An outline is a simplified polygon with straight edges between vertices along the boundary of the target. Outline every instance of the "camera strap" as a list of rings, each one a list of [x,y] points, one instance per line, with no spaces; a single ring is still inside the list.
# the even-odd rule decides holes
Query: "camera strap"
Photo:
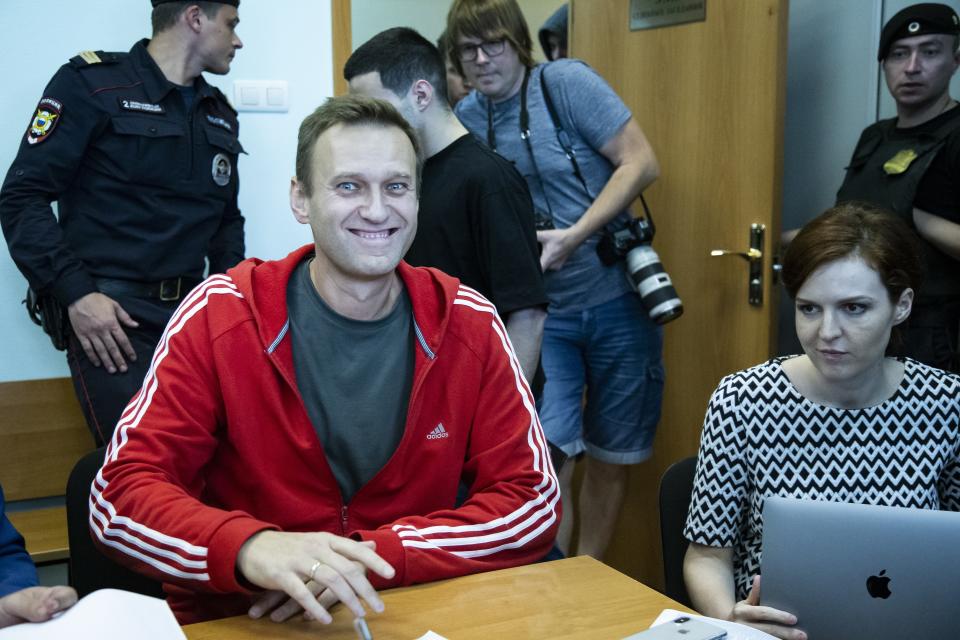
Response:
[[[553,125],[557,140],[571,164],[574,174],[581,184],[585,192],[592,202],[595,199],[590,191],[576,158],[576,153],[570,141],[569,136],[563,128],[550,93],[545,82],[545,76],[546,64],[540,72],[540,83],[542,95]],[[524,127],[524,118],[528,119],[526,108],[526,96],[524,95],[521,101],[521,131]]]
[[[575,175],[580,182],[585,192],[592,201],[595,199],[589,189],[578,164],[575,150],[570,142],[569,136],[563,128],[545,81],[546,64],[540,74],[541,90],[554,127],[557,139],[571,163]],[[650,224],[651,230],[655,230],[652,216],[642,193],[639,198],[646,217]],[[521,128],[525,109],[525,99],[521,104]]]
[[[527,95],[530,73],[530,67],[525,70],[520,93],[520,112],[519,116],[520,136],[524,143],[531,159],[534,171],[540,183],[547,209],[547,214],[553,219],[552,207],[546,192],[546,186],[543,180],[530,140],[529,115],[527,107]],[[488,146],[495,152],[497,151],[495,129],[493,123],[493,111],[492,102],[488,98],[487,107],[488,124],[487,137]]]
[[[587,184],[576,157],[576,152],[570,140],[570,136],[563,127],[545,79],[545,71],[549,64],[544,64],[540,72],[540,88],[557,140],[571,164],[573,172],[591,202],[595,199]],[[520,135],[530,155],[534,170],[541,184],[548,211],[552,218],[552,211],[546,191],[546,187],[542,178],[530,139],[529,114],[527,106],[527,93],[531,69],[527,68],[525,72],[520,94],[520,106],[519,121]],[[487,98],[487,139],[488,145],[492,150],[497,151],[496,134],[493,123],[493,109],[492,102]],[[653,229],[653,220],[642,193],[639,197],[646,216]]]

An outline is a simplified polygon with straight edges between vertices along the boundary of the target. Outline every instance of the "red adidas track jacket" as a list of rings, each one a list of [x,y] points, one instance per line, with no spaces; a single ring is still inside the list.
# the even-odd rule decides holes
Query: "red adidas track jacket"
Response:
[[[91,486],[91,531],[100,548],[116,560],[165,583],[168,599],[181,624],[244,613],[253,596],[238,580],[235,563],[240,547],[253,534],[264,529],[329,532],[377,542],[377,552],[398,571],[391,582],[372,575],[375,588],[400,586],[529,563],[543,556],[552,544],[560,513],[558,485],[532,399],[500,319],[488,300],[439,271],[400,264],[398,270],[412,301],[417,340],[412,394],[403,438],[388,464],[345,505],[297,389],[286,315],[286,286],[295,266],[314,249],[310,244],[280,261],[247,260],[225,274],[210,277],[185,299],[167,326],[142,387],[121,416],[102,469]],[[457,509],[453,506],[461,477],[470,488],[468,500]]]

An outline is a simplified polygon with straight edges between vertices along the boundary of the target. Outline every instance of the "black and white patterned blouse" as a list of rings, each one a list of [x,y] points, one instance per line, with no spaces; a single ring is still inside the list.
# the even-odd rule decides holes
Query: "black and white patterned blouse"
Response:
[[[841,409],[813,403],[800,394],[784,373],[781,364],[789,358],[777,358],[724,378],[711,397],[705,419],[691,504],[684,533],[692,541],[714,547],[732,547],[735,586],[738,600],[746,597],[753,576],[759,573],[762,535],[762,508],[764,499],[770,495],[802,497],[832,501],[960,511],[960,377],[905,358],[904,377],[894,394],[880,405],[859,409]]]

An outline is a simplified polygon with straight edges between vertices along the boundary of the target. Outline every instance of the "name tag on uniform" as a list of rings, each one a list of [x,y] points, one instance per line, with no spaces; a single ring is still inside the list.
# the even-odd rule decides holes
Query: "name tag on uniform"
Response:
[[[896,175],[906,172],[912,162],[918,157],[915,151],[911,149],[906,149],[900,151],[890,159],[884,163],[883,168],[887,175]]]
[[[205,116],[209,123],[226,130],[232,132],[233,128],[231,124],[222,118],[213,116],[209,114]]]
[[[118,98],[118,101],[121,108],[128,111],[133,111],[154,114],[165,114],[165,109],[161,104],[146,103],[132,99]]]

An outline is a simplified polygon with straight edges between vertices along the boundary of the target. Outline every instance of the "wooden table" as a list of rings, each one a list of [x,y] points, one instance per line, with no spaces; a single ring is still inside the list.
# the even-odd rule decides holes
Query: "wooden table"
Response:
[[[41,564],[62,561],[69,559],[69,549],[65,506],[10,512],[6,514],[13,525],[24,537],[26,548],[35,564]]]
[[[645,629],[665,607],[690,611],[661,594],[591,558],[585,556],[463,577],[455,579],[382,592],[386,612],[367,616],[374,640],[414,640],[430,629],[451,640],[479,640],[550,639],[563,638],[616,640]],[[339,606],[333,610],[334,622],[328,626],[296,619],[280,624],[264,620],[255,621],[243,616],[190,625],[183,628],[188,640],[262,640],[266,639],[357,640],[350,612]]]

